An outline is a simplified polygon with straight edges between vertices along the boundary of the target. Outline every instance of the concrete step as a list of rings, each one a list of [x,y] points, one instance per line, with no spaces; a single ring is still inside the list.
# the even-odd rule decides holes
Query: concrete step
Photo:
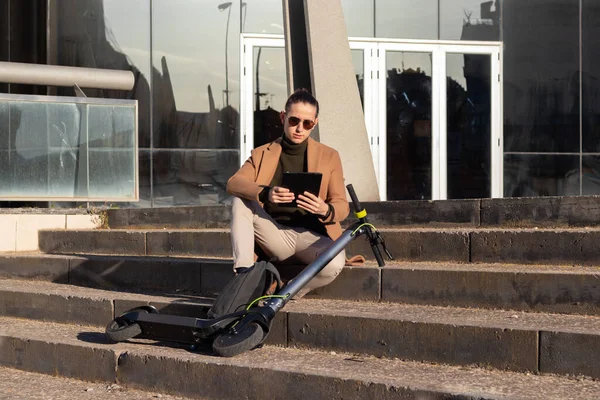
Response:
[[[584,377],[577,378],[548,375],[538,375],[465,367],[437,365],[345,353],[291,349],[268,346],[227,359],[215,357],[208,352],[192,352],[188,349],[142,341],[112,345],[107,343],[101,329],[85,326],[67,325],[2,317],[0,321],[0,364],[25,370],[97,382],[114,382],[129,389],[149,390],[194,398],[237,399],[333,399],[395,399],[406,398],[439,399],[595,399],[600,391],[600,383]]]
[[[12,280],[0,280],[0,315],[65,323],[73,323],[100,326],[104,326],[116,316],[121,314],[127,310],[141,305],[152,304],[163,313],[199,317],[204,317],[214,299],[196,296],[175,295],[164,296],[102,290],[47,282]]]
[[[380,269],[373,263],[357,267],[346,267],[334,282],[309,294],[310,298],[403,303],[430,305],[508,309],[531,311],[600,315],[600,267],[589,267],[566,265],[528,265],[472,263],[393,262]],[[37,254],[0,255],[0,279],[38,280],[118,291],[166,293],[176,295],[216,296],[233,276],[231,260],[157,257],[77,256]]]
[[[413,201],[363,202],[363,207],[368,211],[370,220],[380,226],[411,225],[434,226],[520,226],[524,227],[543,226],[598,226],[600,219],[599,196],[580,196],[578,197],[547,197],[525,198]],[[225,228],[229,226],[230,210],[229,206],[211,206],[207,207],[190,207],[110,210],[106,211],[110,228],[173,228],[177,229],[188,228]],[[344,224],[355,222],[352,214]]]
[[[384,303],[352,302],[329,300],[303,300],[290,302],[276,317],[268,343],[286,347],[366,354],[381,357],[459,365],[474,365],[512,371],[588,375],[596,378],[600,377],[600,366],[594,361],[600,359],[600,317],[411,305]],[[54,284],[11,281],[0,281],[0,315],[65,323],[78,323],[104,327],[110,320],[128,309],[144,304],[151,304],[168,314],[203,317],[208,303],[206,299],[170,298],[101,291]]]
[[[409,261],[523,263],[562,264],[566,263],[600,265],[600,228],[567,228],[545,229],[525,228],[503,229],[483,229],[399,228],[380,229],[395,259]],[[39,244],[41,252],[64,254],[94,254],[196,257],[231,257],[232,252],[229,231],[224,229],[184,230],[47,230],[39,232]],[[349,254],[363,254],[372,259],[372,252],[365,237],[361,237],[351,243],[347,249]]]
[[[153,391],[142,391],[129,389],[112,382],[86,382],[81,380],[59,377],[9,368],[0,368],[0,399],[37,399],[66,400],[80,399],[91,400],[111,400],[115,399],[142,400],[154,399],[173,400],[182,400],[185,398],[160,393]]]

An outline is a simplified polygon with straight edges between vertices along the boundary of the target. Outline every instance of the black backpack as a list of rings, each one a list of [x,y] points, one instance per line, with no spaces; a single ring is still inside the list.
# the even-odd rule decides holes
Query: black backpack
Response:
[[[243,310],[256,299],[265,295],[274,282],[278,282],[276,290],[279,290],[282,286],[279,272],[272,263],[265,261],[258,261],[252,267],[246,268],[238,268],[234,277],[225,287],[216,299],[208,312],[209,318],[217,318],[234,312]]]

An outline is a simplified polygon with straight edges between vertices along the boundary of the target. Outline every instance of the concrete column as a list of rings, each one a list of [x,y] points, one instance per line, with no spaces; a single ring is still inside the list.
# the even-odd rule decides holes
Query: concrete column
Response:
[[[288,62],[288,81],[293,83],[292,91],[297,88],[296,84],[305,81],[308,74],[311,84],[310,89],[320,103],[319,128],[315,139],[339,151],[342,161],[346,183],[352,183],[361,201],[379,201],[379,192],[358,89],[340,0],[283,0],[286,41],[286,58]],[[306,37],[306,57],[309,67],[303,62],[302,35]],[[303,5],[304,19],[298,17],[300,4]]]

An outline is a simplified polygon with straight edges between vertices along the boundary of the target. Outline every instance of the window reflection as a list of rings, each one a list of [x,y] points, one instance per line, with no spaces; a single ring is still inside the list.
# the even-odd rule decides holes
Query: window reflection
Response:
[[[508,0],[503,2],[504,78],[504,135],[505,151],[514,152],[579,152],[579,29],[578,0],[558,0],[550,2],[543,0]]]
[[[582,5],[582,92],[582,147],[584,152],[600,152],[600,46],[598,46],[598,37],[600,37],[600,2],[593,0],[583,0]]]
[[[191,0],[152,0],[154,86],[153,90],[154,108],[153,135],[153,148],[162,150],[153,151],[153,182],[154,206],[167,206],[191,204],[209,204],[226,200],[224,188],[227,180],[239,164],[239,35],[242,22],[240,9],[247,14],[246,24],[253,23],[256,10],[251,2],[241,8],[239,1],[225,2],[211,2]]]
[[[453,0],[451,1],[440,1],[440,39],[448,40],[500,41],[500,0]]]
[[[281,0],[263,0],[257,1],[247,0],[241,2],[241,21],[242,31],[246,33],[277,34],[283,34],[283,13]],[[233,1],[234,7],[240,8],[238,1]]]
[[[227,180],[237,169],[239,165],[239,152],[235,150],[165,150],[153,152],[153,179],[154,207],[161,207],[183,205],[212,205],[224,202],[229,197],[225,190]]]
[[[49,63],[58,65],[134,71],[135,85],[131,92],[95,89],[83,89],[87,96],[112,98],[137,99],[139,103],[139,147],[150,147],[150,4],[148,0],[129,0],[125,2],[118,0],[57,0],[51,2],[50,17],[50,35],[56,39],[49,51]],[[58,95],[74,96],[73,88],[59,88]]]
[[[375,0],[341,0],[343,12],[348,37],[374,37],[374,10]]]
[[[581,184],[582,195],[600,195],[600,155],[594,155],[592,156],[583,156],[582,159]],[[567,193],[570,195],[577,195],[580,193]]]
[[[422,39],[438,39],[438,0],[376,0],[375,7],[375,31],[376,37],[383,38]]]
[[[432,84],[431,79],[432,67],[431,54],[426,53],[393,52],[389,50],[386,54],[387,84],[387,118],[387,200],[416,199],[431,199],[431,96]]]
[[[155,70],[154,85],[154,126],[153,135],[155,148],[238,148],[237,134],[239,107],[239,9],[236,2],[215,3],[189,0],[174,2],[170,0],[153,0],[153,66]]]
[[[1,53],[4,53],[5,61],[42,64],[46,64],[46,31],[45,27],[47,20],[47,1],[1,0],[0,11],[3,15],[0,19],[0,42],[0,61],[2,57]],[[9,91],[14,94],[28,94],[43,95],[47,94],[47,86],[39,86],[19,84],[0,84],[0,91]]]
[[[280,117],[280,112],[284,109],[287,98],[287,80],[285,64],[285,53],[283,48],[254,47],[253,61],[254,67],[253,87],[254,101],[254,146],[256,147],[274,140],[281,136],[283,132],[283,127]]]
[[[491,67],[489,55],[460,54],[447,54],[447,157],[448,169],[447,182],[448,198],[452,199],[463,198],[485,198],[491,196],[491,153],[490,148],[491,126]]]
[[[510,154],[504,156],[504,193],[506,197],[523,197],[575,195],[579,193],[579,155],[514,154]]]
[[[351,50],[352,61],[355,73],[358,88],[361,102],[364,111],[364,78],[365,80],[364,73],[364,50]]]

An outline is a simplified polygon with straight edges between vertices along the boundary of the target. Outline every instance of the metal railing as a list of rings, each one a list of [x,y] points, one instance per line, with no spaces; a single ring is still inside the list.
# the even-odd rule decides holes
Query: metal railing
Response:
[[[135,84],[134,74],[130,71],[75,67],[23,63],[5,62],[0,62],[0,82],[8,83],[53,86],[78,86],[82,88],[90,88],[124,90],[131,90]]]

